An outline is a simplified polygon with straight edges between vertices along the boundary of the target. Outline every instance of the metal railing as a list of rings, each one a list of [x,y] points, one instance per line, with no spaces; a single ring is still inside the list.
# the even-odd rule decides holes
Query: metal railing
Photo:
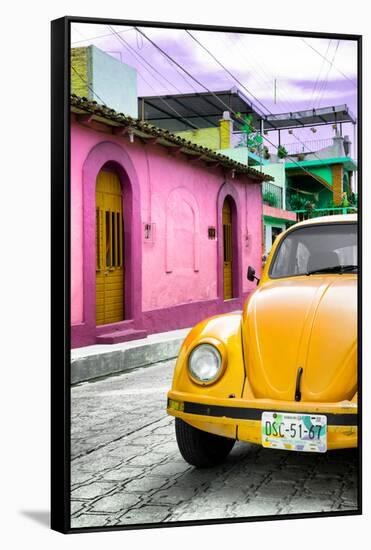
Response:
[[[305,154],[309,154],[320,150],[333,145],[333,138],[326,138],[328,139],[323,139],[292,142],[287,144],[281,144],[286,150],[289,155]],[[269,148],[269,152],[275,154],[277,153],[277,149],[271,145]]]
[[[297,210],[293,210],[297,216],[297,222],[322,216],[334,215],[339,214],[357,214],[357,207],[353,206],[345,207],[341,207],[320,208]]]
[[[288,155],[312,154],[333,145],[333,138],[324,138],[326,139],[308,140],[304,141],[300,140],[293,142],[281,144],[286,150]],[[232,135],[231,146],[235,148],[242,145],[246,146],[244,142],[245,133],[236,130]],[[277,149],[278,145],[266,145],[270,154],[277,155]],[[255,152],[259,157],[259,150],[257,147]]]
[[[282,209],[283,205],[283,189],[275,184],[268,182],[263,182],[262,193],[263,191],[263,203],[276,208]]]

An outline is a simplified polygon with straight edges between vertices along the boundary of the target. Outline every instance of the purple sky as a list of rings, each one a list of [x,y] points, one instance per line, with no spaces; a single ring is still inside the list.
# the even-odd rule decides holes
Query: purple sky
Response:
[[[265,113],[276,113],[343,104],[347,104],[355,116],[357,111],[357,46],[354,41],[242,34],[200,31],[190,31],[193,36],[213,54],[228,70],[229,75],[185,30],[148,28],[144,27],[142,31],[154,42],[205,86],[214,91],[236,87]],[[92,44],[137,69],[138,75],[138,95],[149,95],[183,93],[206,90],[173,64],[133,27],[113,26],[114,30],[120,35],[121,41],[107,25],[73,24],[71,36],[72,47]],[[319,127],[315,135],[308,129],[300,131],[300,139],[305,140],[326,138],[332,136],[333,130],[329,127],[325,129]],[[344,125],[344,133],[348,133],[353,141],[353,130],[351,125]],[[287,143],[296,141],[289,135],[283,135],[282,141]],[[274,84],[276,80],[276,104],[274,100]]]

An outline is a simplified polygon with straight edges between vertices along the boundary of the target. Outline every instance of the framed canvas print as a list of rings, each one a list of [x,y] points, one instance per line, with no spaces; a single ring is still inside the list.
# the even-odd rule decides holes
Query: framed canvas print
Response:
[[[52,528],[64,532],[123,529],[361,514],[361,287],[359,282],[361,226],[361,36],[338,34],[67,17],[52,21]]]

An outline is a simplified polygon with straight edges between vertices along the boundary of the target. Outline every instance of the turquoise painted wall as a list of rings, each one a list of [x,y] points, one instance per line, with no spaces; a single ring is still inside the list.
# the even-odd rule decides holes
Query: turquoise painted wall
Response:
[[[138,117],[137,78],[137,74],[135,69],[107,54],[94,46],[90,46],[91,50],[92,84],[93,89],[105,102],[111,108],[134,118]]]
[[[138,118],[137,77],[136,70],[92,45],[85,48],[75,48],[71,50],[71,64],[76,70],[71,69],[71,83],[72,93],[86,97],[101,104],[104,103],[109,107],[117,111],[134,118]]]
[[[281,188],[285,189],[286,174],[285,171],[285,163],[275,163],[273,164],[262,165],[262,172],[273,177],[274,179],[273,183]],[[254,167],[258,170],[261,169],[258,167]]]
[[[248,165],[248,158],[247,149],[244,147],[238,147],[234,148],[230,148],[218,149],[216,152],[224,155],[236,161],[242,163],[240,164]]]

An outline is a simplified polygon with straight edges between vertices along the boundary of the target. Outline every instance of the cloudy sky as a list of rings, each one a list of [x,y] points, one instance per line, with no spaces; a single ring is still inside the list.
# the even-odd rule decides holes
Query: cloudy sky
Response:
[[[138,31],[132,27],[83,24],[73,24],[71,35],[72,48],[92,44],[137,69],[138,75],[138,95],[174,94],[210,90],[224,90],[236,87],[264,113],[276,113],[343,104],[347,104],[353,113],[357,114],[357,46],[354,41],[243,34],[218,32],[192,31],[188,34],[185,30],[141,27]],[[315,139],[326,137],[332,130],[318,129]],[[313,134],[308,130],[302,130],[302,139],[313,139]],[[353,129],[344,127],[344,132],[353,137]],[[173,63],[156,46],[160,48],[178,64]],[[276,99],[274,92],[276,82]]]

